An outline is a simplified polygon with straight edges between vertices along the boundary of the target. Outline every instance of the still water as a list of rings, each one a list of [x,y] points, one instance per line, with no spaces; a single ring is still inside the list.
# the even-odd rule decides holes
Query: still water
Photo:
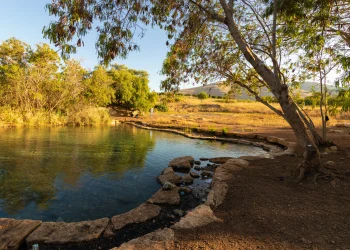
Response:
[[[210,141],[194,140],[170,133],[138,129],[129,125],[119,125],[117,126],[95,127],[24,128],[0,128],[0,218],[5,217],[21,219],[36,219],[46,221],[80,221],[108,217],[129,211],[150,198],[160,187],[155,181],[155,177],[166,167],[171,159],[181,156],[190,155],[197,159],[201,157],[238,156],[264,154],[263,150],[255,147]]]

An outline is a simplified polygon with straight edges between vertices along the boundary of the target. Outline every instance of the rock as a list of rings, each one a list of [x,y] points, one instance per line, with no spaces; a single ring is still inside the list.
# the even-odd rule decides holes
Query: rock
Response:
[[[207,171],[214,172],[217,167],[217,165],[215,164],[208,164],[207,167],[203,168],[201,168],[205,171]]]
[[[336,163],[333,161],[329,161],[325,163],[322,165],[326,168],[331,169],[336,169],[337,167]]]
[[[123,244],[118,248],[114,248],[110,250],[165,250],[169,250],[174,249],[175,245],[174,243],[175,235],[173,230],[168,228],[164,228],[166,229],[159,230],[145,235],[141,237],[135,239]]]
[[[27,239],[27,247],[31,248],[33,244],[66,244],[82,242],[88,242],[99,238],[108,225],[109,219],[107,218],[104,218],[92,221],[74,222],[70,223],[60,222],[45,222],[40,225]]]
[[[164,184],[162,188],[164,190],[171,190],[177,186],[169,182],[167,182],[165,183]]]
[[[171,190],[165,191],[161,189],[154,194],[147,202],[154,204],[163,204],[178,205],[180,202],[179,188],[177,187],[175,187],[175,188]]]
[[[179,193],[183,192],[184,194],[188,194],[192,193],[192,189],[191,189],[187,187],[180,187],[179,189]]]
[[[198,171],[199,171],[203,168],[199,166],[195,166],[194,169]]]
[[[201,174],[202,176],[207,177],[212,177],[213,175],[213,173],[209,171],[205,170],[203,170]]]
[[[219,164],[223,164],[227,162],[229,160],[234,158],[231,157],[218,157],[214,158],[210,158],[209,161],[213,163]]]
[[[246,167],[247,166],[249,165],[249,162],[243,159],[231,159],[225,163],[229,164],[233,164]]]
[[[194,158],[190,156],[187,156],[183,157],[179,157],[174,159],[169,163],[169,167],[171,167],[175,170],[189,171],[191,169],[194,162]]]
[[[330,149],[332,151],[337,151],[337,146],[331,146]]]
[[[199,165],[201,164],[201,161],[194,161],[194,164]]]
[[[242,167],[248,163],[244,160],[240,159],[231,159],[224,164],[217,168],[211,184],[211,189],[208,195],[207,200],[205,204],[211,206],[209,207],[215,208],[221,204],[222,204],[224,200],[227,193],[228,187],[228,186],[226,182],[232,179],[235,173],[239,172],[244,168]],[[234,163],[240,163],[244,165],[238,165]]]
[[[147,203],[143,203],[138,207],[128,212],[123,214],[117,215],[111,218],[111,223],[109,223],[103,235],[103,237],[108,238],[115,237],[115,233],[119,230],[126,226],[130,224],[141,223],[152,219],[158,216],[161,210],[159,206],[152,204]]]
[[[175,209],[174,212],[175,214],[181,217],[184,215],[184,211],[177,209]]]
[[[0,249],[19,249],[22,244],[24,243],[26,238],[36,229],[37,229],[42,222],[41,221],[27,220],[19,220],[4,218],[0,218]]]
[[[167,168],[165,168],[162,172],[161,174],[163,175],[171,173],[174,174],[174,172],[173,168],[169,167]]]
[[[184,217],[171,228],[178,229],[190,229],[207,225],[208,224],[215,222],[222,222],[222,220],[216,217],[210,207],[206,205],[201,205],[197,207],[192,211],[188,212],[185,217]]]
[[[201,176],[197,173],[192,171],[191,170],[190,175],[192,178],[198,178]]]
[[[308,240],[304,238],[301,238],[301,241],[305,244],[312,244],[312,241]]]
[[[199,157],[200,161],[208,161],[210,159],[208,158],[202,158],[204,157],[200,158]]]
[[[161,209],[159,206],[147,203],[143,203],[138,207],[128,212],[123,214],[117,215],[111,218],[111,221],[113,225],[113,230],[118,230],[129,224],[141,223],[151,219],[154,218],[159,215]]]
[[[192,184],[193,183],[193,179],[190,174],[187,174],[182,177],[182,182],[185,184]]]
[[[173,173],[166,173],[168,174],[161,175],[157,177],[157,182],[161,184],[162,185],[163,185],[167,182],[169,182],[173,184],[177,185],[181,184],[181,180],[182,180],[181,176],[177,175]]]

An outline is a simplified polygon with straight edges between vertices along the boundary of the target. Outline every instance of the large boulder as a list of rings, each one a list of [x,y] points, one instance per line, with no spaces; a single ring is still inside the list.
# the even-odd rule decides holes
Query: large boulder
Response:
[[[169,167],[168,167],[164,169],[161,174],[163,175],[171,173],[174,174],[174,172],[173,168]]]
[[[193,183],[193,179],[190,174],[185,174],[187,175],[182,176],[182,182],[185,184],[192,184]]]
[[[83,242],[87,242],[98,239],[106,228],[108,224],[109,220],[108,218],[97,219],[99,220],[90,221],[74,222],[70,223],[60,222],[45,222],[40,225],[27,239],[27,245],[30,249],[33,244],[58,244],[60,245]]]
[[[163,190],[161,189],[154,194],[147,202],[153,204],[163,204],[178,205],[180,202],[179,188],[177,187],[176,187],[171,190]]]
[[[182,181],[182,180],[181,176],[174,174],[174,172],[171,172],[164,174],[157,177],[157,182],[163,185],[168,182],[169,182],[176,185],[180,185]]]
[[[21,245],[25,242],[25,240],[34,230],[38,228],[41,223],[41,221],[26,220],[19,220],[4,218],[0,218],[0,249],[19,249]]]
[[[159,206],[151,204],[145,203],[143,203],[138,207],[128,212],[123,214],[117,215],[111,218],[111,221],[113,225],[113,230],[118,230],[129,224],[141,223],[151,219],[159,215],[161,209]]]
[[[197,207],[192,211],[188,212],[185,217],[184,217],[171,228],[176,229],[190,229],[207,225],[208,224],[215,222],[222,222],[222,220],[216,217],[210,207],[206,205],[201,205]]]
[[[121,245],[119,248],[114,248],[110,250],[170,250],[174,249],[174,243],[175,235],[173,230],[168,228],[164,228],[166,229],[159,230],[145,235],[136,239],[130,241]]]
[[[209,161],[213,163],[219,164],[223,164],[227,162],[229,160],[234,158],[232,157],[218,157],[214,158],[210,158]]]
[[[174,159],[170,162],[168,166],[172,168],[176,171],[176,170],[183,171],[190,171],[194,162],[194,158],[190,156],[186,156],[184,157],[179,157]]]

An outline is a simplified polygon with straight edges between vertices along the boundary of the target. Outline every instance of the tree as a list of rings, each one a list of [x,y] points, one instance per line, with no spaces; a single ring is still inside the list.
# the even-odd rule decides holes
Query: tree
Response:
[[[110,73],[114,82],[113,87],[115,91],[115,97],[117,104],[122,105],[128,108],[138,109],[142,111],[148,111],[154,105],[157,100],[157,96],[155,92],[150,92],[149,85],[148,87],[149,79],[148,81],[149,76],[146,71],[130,69],[123,65],[114,64],[111,69]]]
[[[200,75],[209,78],[225,76],[227,80],[244,88],[259,100],[258,96],[254,88],[265,85],[273,94],[281,107],[281,111],[260,100],[278,114],[284,117],[294,131],[299,143],[305,150],[305,158],[299,166],[299,180],[304,177],[305,172],[316,171],[324,171],[320,164],[319,153],[313,139],[309,135],[305,126],[308,122],[303,116],[291,96],[285,75],[280,66],[285,63],[280,60],[284,52],[277,36],[278,26],[277,20],[278,14],[278,0],[273,1],[273,16],[264,18],[261,13],[266,11],[270,4],[257,1],[253,4],[247,0],[236,1],[232,0],[214,0],[210,1],[188,0],[164,0],[106,1],[79,1],[75,2],[54,0],[52,4],[46,5],[50,13],[60,18],[44,29],[44,35],[61,48],[63,54],[74,52],[76,47],[82,45],[82,38],[92,27],[92,23],[97,20],[101,25],[96,26],[99,36],[96,46],[100,58],[107,63],[117,56],[125,57],[129,52],[139,48],[134,40],[137,33],[143,34],[145,25],[157,25],[168,32],[168,38],[175,40],[165,65],[164,72],[168,74],[170,81],[175,81],[180,72],[195,76]],[[243,80],[254,80],[254,85],[246,84]],[[202,53],[203,57],[200,61],[199,57]],[[194,69],[202,69],[195,73]],[[237,63],[242,59],[243,64]],[[207,72],[208,67],[213,71]]]

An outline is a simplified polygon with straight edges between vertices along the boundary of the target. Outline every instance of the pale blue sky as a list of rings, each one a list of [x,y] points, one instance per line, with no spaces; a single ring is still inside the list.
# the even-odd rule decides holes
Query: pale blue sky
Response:
[[[45,9],[45,5],[52,1],[48,0],[0,0],[0,42],[12,37],[19,39],[32,46],[38,43],[49,43],[49,41],[44,39],[42,33],[43,26],[48,25],[53,18],[48,13]],[[150,88],[159,92],[160,81],[165,78],[158,73],[160,71],[168,49],[165,43],[167,39],[165,32],[158,29],[152,29],[149,27],[144,38],[139,41],[141,47],[140,52],[132,52],[126,60],[116,59],[116,63],[124,64],[131,68],[145,70],[149,72],[150,76]],[[92,32],[84,40],[85,46],[78,49],[77,53],[72,57],[81,61],[83,66],[87,68],[92,69],[98,62],[97,54],[95,49],[96,33]]]

